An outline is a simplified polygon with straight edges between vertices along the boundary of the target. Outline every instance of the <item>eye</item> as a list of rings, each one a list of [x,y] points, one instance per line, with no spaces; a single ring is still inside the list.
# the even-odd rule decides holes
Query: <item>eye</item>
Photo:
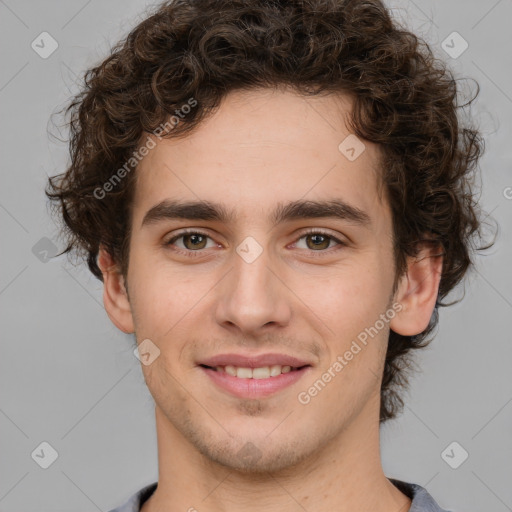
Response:
[[[317,252],[322,252],[326,249],[331,248],[331,242],[335,241],[337,245],[345,246],[346,244],[340,240],[329,233],[319,230],[309,230],[300,237],[295,245],[302,240],[305,239],[305,248]]]
[[[202,250],[220,246],[206,233],[196,230],[186,230],[178,233],[168,240],[164,242],[164,246],[171,247],[173,251],[188,256],[202,255]],[[329,233],[318,229],[312,229],[303,233],[293,245],[298,248],[320,253],[327,252],[326,250],[332,248],[332,243],[341,246],[346,246],[347,244]],[[298,244],[305,239],[305,247],[298,247]],[[210,239],[210,245],[207,244]]]
[[[168,246],[176,245],[176,249],[179,252],[192,252],[217,246],[217,244],[212,241],[212,245],[207,246],[207,240],[211,238],[205,233],[199,231],[187,230],[179,233],[164,243]],[[174,244],[182,238],[181,244]]]

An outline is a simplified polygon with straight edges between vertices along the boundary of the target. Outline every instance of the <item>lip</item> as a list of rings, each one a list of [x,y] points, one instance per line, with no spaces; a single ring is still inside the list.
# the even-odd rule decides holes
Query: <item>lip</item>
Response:
[[[197,367],[207,375],[216,386],[236,397],[250,399],[263,398],[274,394],[294,384],[312,370],[311,366],[304,366],[300,369],[294,370],[274,377],[270,377],[265,379],[243,378],[234,377],[224,372],[219,372],[211,368],[207,368],[203,366]]]
[[[232,365],[238,367],[255,368],[274,365],[289,366],[296,368],[307,366],[311,366],[310,362],[289,355],[276,353],[266,353],[255,356],[251,356],[240,354],[226,353],[228,354],[219,354],[210,358],[201,361],[196,364],[212,367]],[[273,376],[273,379],[278,378]]]

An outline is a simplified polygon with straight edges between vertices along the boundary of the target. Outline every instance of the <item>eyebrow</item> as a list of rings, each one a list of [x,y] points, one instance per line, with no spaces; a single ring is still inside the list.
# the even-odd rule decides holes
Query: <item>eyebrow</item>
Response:
[[[339,199],[317,201],[307,200],[298,200],[285,204],[279,203],[269,216],[269,220],[274,224],[295,220],[315,218],[334,218],[349,221],[367,228],[371,223],[371,218],[366,212]],[[207,201],[188,201],[164,200],[148,210],[143,219],[141,227],[162,221],[176,219],[206,221],[218,221],[224,223],[232,223],[236,218],[235,212],[227,209],[224,205]]]

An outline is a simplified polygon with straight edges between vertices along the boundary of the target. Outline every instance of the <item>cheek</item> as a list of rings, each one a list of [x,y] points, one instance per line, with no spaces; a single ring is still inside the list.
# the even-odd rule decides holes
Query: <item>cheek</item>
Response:
[[[331,272],[327,278],[318,276],[314,278],[308,277],[307,283],[301,285],[299,278],[294,286],[302,289],[300,296],[306,298],[305,303],[325,322],[328,327],[336,333],[352,331],[357,328],[364,328],[369,322],[373,323],[387,306],[392,284],[392,276],[385,275],[374,258],[365,256],[335,272]]]
[[[194,307],[200,307],[199,299],[208,291],[209,283],[204,279],[195,278],[192,274],[185,274],[163,261],[157,261],[135,255],[130,259],[129,291],[136,331],[139,336],[158,339],[166,336],[179,322],[186,321],[187,314],[193,314]]]
[[[313,280],[308,292],[308,300],[303,301],[316,313],[316,322],[320,319],[322,324],[324,357],[322,364],[322,371],[327,371],[341,357],[342,371],[331,368],[336,377],[323,398],[337,402],[362,393],[369,393],[374,387],[374,375],[380,373],[380,367],[387,344],[388,324],[379,320],[388,307],[392,283],[392,276],[385,275],[377,263],[377,257],[367,254],[351,265],[336,273],[331,274],[329,279]],[[379,328],[375,330],[376,321]],[[306,294],[306,286],[302,289]]]

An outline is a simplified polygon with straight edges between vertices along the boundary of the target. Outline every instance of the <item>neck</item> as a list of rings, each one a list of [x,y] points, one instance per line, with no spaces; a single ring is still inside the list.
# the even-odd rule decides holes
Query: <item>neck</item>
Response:
[[[340,434],[336,436],[314,454],[293,467],[276,473],[243,473],[213,462],[205,457],[178,432],[157,406],[156,419],[158,445],[159,477],[157,490],[142,507],[142,512],[173,512],[177,511],[222,512],[258,512],[263,509],[269,512],[294,512],[302,508],[306,510],[336,510],[340,512],[351,512],[355,510],[371,510],[375,512],[408,512],[411,503],[410,499],[399,491],[385,476],[382,469],[380,454],[378,415],[371,411],[363,412]]]

